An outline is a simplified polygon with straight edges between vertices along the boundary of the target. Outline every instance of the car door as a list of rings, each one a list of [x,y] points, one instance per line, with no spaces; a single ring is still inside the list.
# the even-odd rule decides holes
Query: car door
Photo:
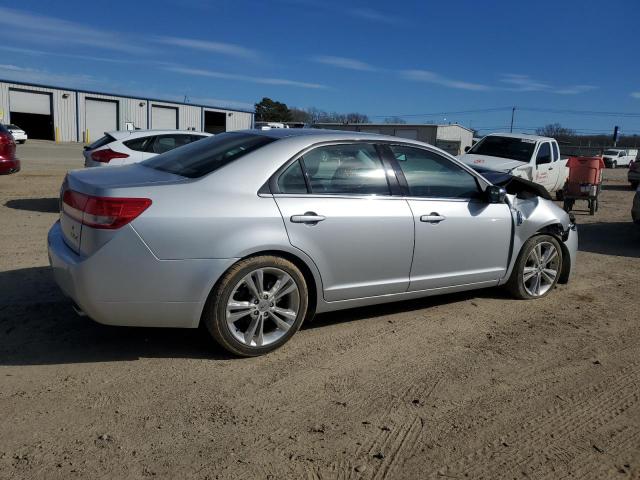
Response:
[[[400,172],[399,176],[406,189],[407,200],[414,216],[415,230],[415,243],[409,290],[417,291],[472,284],[495,284],[506,272],[512,232],[512,219],[510,209],[506,203],[491,204],[486,201],[477,178],[453,160],[427,148],[403,145],[389,145],[389,153]]]
[[[534,177],[534,181],[542,185],[549,191],[553,191],[557,182],[558,176],[558,169],[556,164],[554,163],[552,150],[550,142],[546,141],[539,145],[536,155],[536,172]]]
[[[408,289],[414,238],[413,216],[407,202],[399,196],[392,196],[390,190],[397,181],[391,167],[385,168],[374,143],[342,143],[315,147],[291,163],[272,186],[272,192],[282,215],[291,244],[312,258],[321,275],[324,299],[328,301],[336,301],[404,292]]]

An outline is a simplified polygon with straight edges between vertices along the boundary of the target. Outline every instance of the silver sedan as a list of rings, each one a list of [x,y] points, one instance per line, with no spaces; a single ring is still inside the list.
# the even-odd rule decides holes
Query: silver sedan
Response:
[[[371,134],[305,129],[230,132],[190,144],[138,164],[107,169],[70,171],[62,186],[60,219],[48,234],[49,257],[57,283],[74,302],[76,310],[101,323],[116,325],[195,328],[203,323],[217,342],[234,354],[253,357],[274,350],[288,341],[306,320],[316,313],[480,288],[504,285],[518,299],[532,299],[546,296],[558,282],[566,284],[573,269],[577,246],[577,231],[569,216],[551,201],[547,192],[535,184],[503,174],[474,171],[439,149],[420,142]]]

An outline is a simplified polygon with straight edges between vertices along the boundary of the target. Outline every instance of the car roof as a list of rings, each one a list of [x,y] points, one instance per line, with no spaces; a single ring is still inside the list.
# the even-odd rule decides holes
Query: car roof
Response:
[[[248,133],[253,133],[277,139],[282,139],[300,137],[312,138],[316,141],[349,140],[361,140],[359,139],[386,141],[407,143],[424,144],[418,141],[395,136],[384,135],[375,133],[364,132],[345,130],[338,130],[309,128],[277,129],[262,130],[258,129],[252,130],[244,130]]]
[[[212,134],[205,132],[186,130],[168,130],[141,129],[137,130],[121,130],[104,132],[117,140],[120,140],[128,138],[137,138],[154,135],[173,134],[186,134],[206,136],[211,136]]]
[[[492,133],[485,136],[497,136],[513,138],[522,138],[539,141],[544,141],[555,140],[551,137],[547,137],[529,134],[513,133],[501,133]]]

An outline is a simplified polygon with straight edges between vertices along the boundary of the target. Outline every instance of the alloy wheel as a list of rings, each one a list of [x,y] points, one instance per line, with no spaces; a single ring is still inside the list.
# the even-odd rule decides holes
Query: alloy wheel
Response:
[[[277,341],[285,335],[294,324],[298,316],[300,305],[300,295],[298,286],[292,277],[281,269],[270,267],[266,267],[253,270],[239,281],[234,287],[227,303],[226,312],[226,319],[229,330],[238,341],[250,347],[262,347]]]
[[[556,246],[549,242],[541,242],[534,245],[529,254],[525,263],[522,276],[524,288],[528,294],[534,297],[543,296],[552,288],[556,281],[560,267],[560,256]]]

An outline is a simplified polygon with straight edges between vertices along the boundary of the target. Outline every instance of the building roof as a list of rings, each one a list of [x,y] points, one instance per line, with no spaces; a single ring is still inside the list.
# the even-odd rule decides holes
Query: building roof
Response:
[[[326,126],[347,126],[370,127],[406,127],[410,128],[425,127],[458,127],[469,131],[473,131],[471,129],[462,125],[456,123],[450,124],[426,124],[422,123],[418,124],[416,123],[412,124],[406,123],[350,123],[326,122],[320,122],[313,125]]]
[[[247,109],[233,108],[221,106],[189,103],[172,100],[154,98],[150,98],[143,95],[138,96],[94,91],[50,85],[17,81],[14,80],[0,79],[0,83],[14,84],[18,85],[52,89],[70,91],[70,92],[109,96],[125,98],[129,99],[142,100],[153,102],[160,102],[178,105],[191,106],[201,108],[211,108],[235,112],[249,113],[254,114],[254,110]]]

